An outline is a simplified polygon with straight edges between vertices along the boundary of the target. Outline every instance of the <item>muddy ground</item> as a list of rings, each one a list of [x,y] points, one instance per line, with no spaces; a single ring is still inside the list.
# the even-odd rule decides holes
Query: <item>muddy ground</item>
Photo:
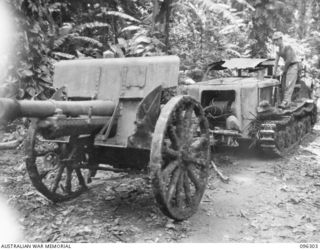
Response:
[[[197,213],[189,220],[177,223],[164,216],[159,210],[153,198],[148,177],[139,175],[111,174],[107,177],[98,175],[89,191],[74,200],[59,204],[53,204],[37,192],[31,184],[23,162],[23,153],[21,149],[0,151],[0,190],[9,205],[18,215],[18,223],[23,235],[22,242],[86,242],[99,243],[122,242],[282,242],[319,242],[320,234],[320,127],[316,126],[311,134],[304,138],[302,145],[282,159],[270,160],[261,155],[239,153],[234,151],[221,152],[214,154],[214,160],[221,171],[230,178],[229,183],[223,183],[212,170],[207,188]]]

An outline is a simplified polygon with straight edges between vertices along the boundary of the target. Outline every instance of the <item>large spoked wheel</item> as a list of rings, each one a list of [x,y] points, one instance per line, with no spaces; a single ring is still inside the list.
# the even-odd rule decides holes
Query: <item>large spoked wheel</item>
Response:
[[[78,196],[86,190],[87,190],[87,180],[89,180],[90,171],[88,169],[89,157],[88,140],[84,141],[76,137],[71,137],[69,142],[46,141],[38,132],[36,126],[31,126],[25,143],[26,159],[26,168],[33,185],[37,190],[53,202],[60,202],[72,199]]]
[[[208,122],[204,115],[202,108],[198,102],[192,98],[187,96],[178,96],[173,98],[166,104],[162,110],[156,125],[152,140],[150,162],[152,185],[155,198],[164,214],[176,220],[183,220],[188,218],[196,212],[204,192],[207,183],[210,158],[210,147],[208,127]]]

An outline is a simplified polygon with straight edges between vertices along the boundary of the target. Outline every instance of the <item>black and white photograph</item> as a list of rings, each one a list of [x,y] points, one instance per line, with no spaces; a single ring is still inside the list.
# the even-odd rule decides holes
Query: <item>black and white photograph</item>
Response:
[[[0,246],[4,249],[49,248],[72,249],[116,247],[115,242],[127,247],[139,246],[131,243],[149,243],[141,247],[187,247],[186,243],[211,243],[192,247],[248,249],[277,247],[297,249],[315,249],[320,247],[320,0],[0,0]]]

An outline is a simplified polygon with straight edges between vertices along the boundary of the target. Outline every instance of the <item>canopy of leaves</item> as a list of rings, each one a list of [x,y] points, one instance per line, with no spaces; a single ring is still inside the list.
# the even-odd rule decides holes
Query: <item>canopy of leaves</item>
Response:
[[[168,53],[178,55],[181,59],[181,70],[190,71],[194,78],[201,79],[201,74],[211,62],[233,57],[249,56],[254,57],[273,57],[273,47],[270,39],[274,31],[279,30],[291,37],[290,43],[300,45],[296,48],[308,60],[313,57],[313,67],[319,67],[320,15],[319,1],[315,0],[300,1],[296,0],[174,0],[112,0],[108,1],[94,0],[44,0],[40,1],[32,0],[4,0],[15,20],[17,29],[15,49],[11,63],[8,67],[7,80],[25,90],[25,98],[47,98],[53,91],[51,83],[53,63],[58,60],[66,60],[84,57],[98,58],[103,56],[104,52],[117,56],[141,56],[160,55]]]

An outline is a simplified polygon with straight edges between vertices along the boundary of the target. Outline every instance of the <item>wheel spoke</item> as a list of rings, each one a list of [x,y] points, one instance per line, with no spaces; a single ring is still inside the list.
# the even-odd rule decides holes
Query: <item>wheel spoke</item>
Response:
[[[71,192],[72,182],[71,184],[72,179],[72,175],[73,169],[72,169],[69,167],[65,168],[67,169],[66,184],[65,188],[67,193],[70,194]]]
[[[185,194],[186,201],[187,205],[191,206],[191,192],[189,180],[187,172],[184,172],[183,186]]]
[[[182,114],[182,109],[180,108],[181,109],[177,109],[175,113],[175,123],[174,123],[176,126],[176,131],[178,138],[182,139],[183,137],[184,132],[184,128],[183,119],[184,121]]]
[[[183,204],[183,191],[184,175],[184,171],[181,171],[180,174],[177,184],[176,193],[176,201],[177,207],[182,208]]]
[[[180,145],[180,140],[173,126],[174,125],[170,125],[168,129],[168,136],[171,142],[174,149],[178,149],[178,148]]]
[[[202,137],[204,136],[200,137],[200,139],[198,139],[191,144],[191,147],[192,151],[198,152],[202,150],[205,146],[206,147],[209,142],[208,143],[208,138],[206,137]]]
[[[165,179],[169,178],[170,174],[178,167],[178,161],[176,160],[171,162],[165,167],[165,169],[163,171],[163,175]]]
[[[184,136],[183,134],[184,142],[184,143],[189,145],[191,142],[194,132],[191,128],[192,128],[192,124],[193,124],[192,120],[193,108],[194,108],[193,104],[190,104],[185,112],[183,120],[184,128],[183,126],[183,130]]]
[[[196,158],[192,155],[193,156],[187,156],[185,160],[184,158],[185,162],[186,162],[190,164],[195,164],[193,165],[199,166],[205,168],[206,166],[207,165],[205,160],[204,159],[200,159]]]
[[[164,146],[163,151],[163,158],[167,157],[175,159],[178,158],[179,154],[179,152],[175,150],[168,147],[169,146]]]
[[[179,179],[181,170],[180,168],[176,168],[176,169],[173,174],[170,181],[169,186],[169,188],[167,194],[167,203],[169,204],[172,199],[177,187],[177,183]]]
[[[191,103],[185,112],[184,117],[184,124],[185,132],[188,133],[190,132],[190,128],[192,123],[192,116],[194,107],[193,103],[192,105]]]
[[[63,173],[65,167],[63,163],[62,165],[60,162],[59,166],[60,164],[58,172],[56,176],[54,184],[52,188],[52,192],[55,193],[57,189]]]
[[[50,172],[52,170],[48,170],[44,171],[43,170],[40,174],[39,172],[39,176],[41,180],[47,177],[47,176]]]
[[[201,184],[198,179],[198,178],[194,172],[192,170],[190,165],[187,169],[188,176],[193,183],[194,183],[196,190],[200,189],[201,185]]]

